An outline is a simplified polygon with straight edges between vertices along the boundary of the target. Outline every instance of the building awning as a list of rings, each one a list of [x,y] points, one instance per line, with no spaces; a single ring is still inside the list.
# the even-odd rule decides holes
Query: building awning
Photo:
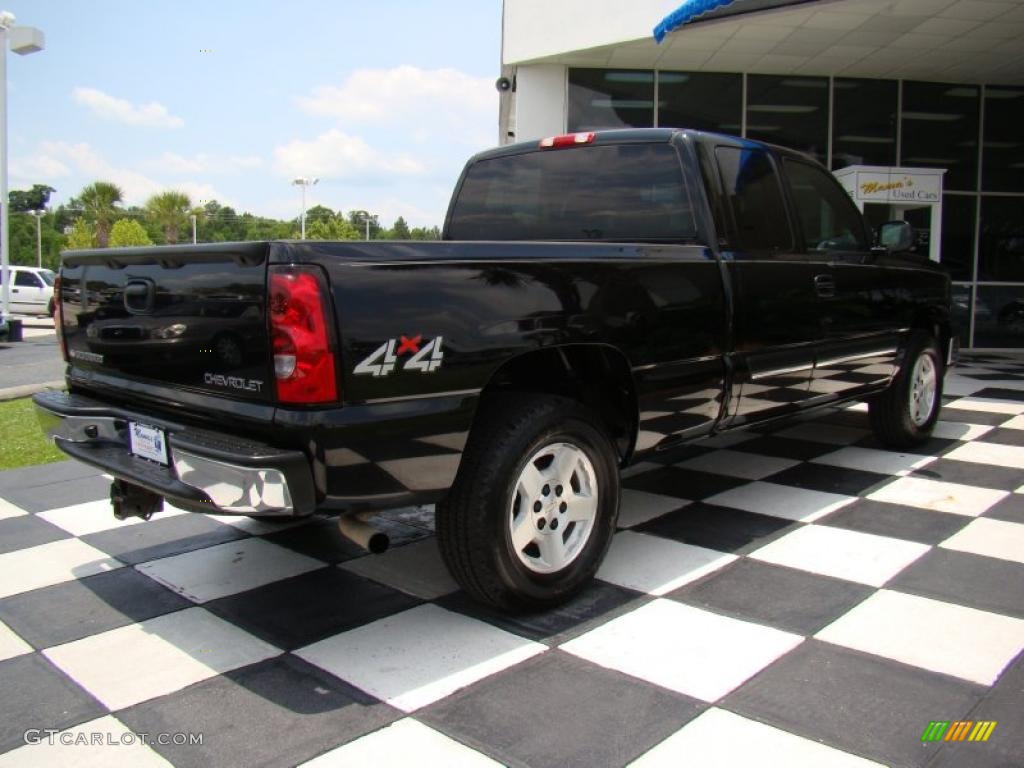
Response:
[[[684,25],[696,20],[708,20],[808,2],[815,0],[687,0],[681,6],[667,16],[655,26],[653,33],[655,40],[660,44],[667,34]]]

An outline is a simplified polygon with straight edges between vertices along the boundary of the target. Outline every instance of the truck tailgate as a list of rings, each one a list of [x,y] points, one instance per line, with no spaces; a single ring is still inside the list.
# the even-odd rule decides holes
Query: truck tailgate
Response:
[[[62,325],[69,361],[75,367],[245,400],[270,401],[274,395],[266,316],[267,242],[163,247],[159,249],[108,249],[65,253],[60,285]]]

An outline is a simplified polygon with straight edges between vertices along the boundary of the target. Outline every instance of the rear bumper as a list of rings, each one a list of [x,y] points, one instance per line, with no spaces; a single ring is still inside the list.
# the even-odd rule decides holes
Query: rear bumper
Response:
[[[307,457],[299,451],[281,449],[245,438],[174,423],[151,415],[112,406],[87,397],[61,392],[43,392],[33,397],[41,427],[60,449],[71,457],[101,469],[116,477],[147,489],[189,509],[214,513],[266,516],[303,516],[313,513],[316,504],[313,477]],[[129,450],[128,422],[136,422],[163,429],[168,443],[168,466],[133,455]]]

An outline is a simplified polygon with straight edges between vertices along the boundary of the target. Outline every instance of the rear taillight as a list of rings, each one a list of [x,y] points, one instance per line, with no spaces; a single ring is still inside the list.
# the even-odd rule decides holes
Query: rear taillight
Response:
[[[67,363],[69,359],[63,327],[64,321],[61,291],[61,278],[58,274],[54,279],[53,293],[54,309],[54,313],[53,318],[55,329],[63,358]]]
[[[595,139],[595,132],[583,132],[554,136],[545,138],[541,140],[539,145],[541,149],[556,148],[592,143]]]
[[[271,266],[269,282],[269,314],[277,397],[280,402],[310,404],[336,401],[338,397],[335,357],[331,347],[328,325],[330,318],[325,282],[322,274],[316,267]]]

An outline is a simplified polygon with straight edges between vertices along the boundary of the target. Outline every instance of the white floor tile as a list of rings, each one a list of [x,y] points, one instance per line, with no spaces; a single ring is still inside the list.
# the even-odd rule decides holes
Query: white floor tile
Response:
[[[943,394],[947,396],[953,396],[960,397],[969,396],[989,386],[988,382],[970,378],[970,377],[957,375],[951,373],[946,376],[943,386]]]
[[[974,440],[979,438],[993,429],[993,426],[954,422],[940,421],[935,424],[933,431],[933,436],[938,438],[962,440]]]
[[[878,587],[882,585],[930,549],[927,545],[843,529],[811,525],[797,529],[753,552],[749,557],[767,562]]]
[[[65,539],[0,555],[0,598],[120,568],[124,565],[115,559],[77,539]]]
[[[934,462],[937,457],[849,446],[836,451],[816,458],[812,462],[833,466],[885,474],[905,473]]]
[[[617,670],[660,686],[709,702],[717,700],[802,642],[803,637],[764,626],[727,617],[667,600],[656,600],[632,612],[619,617],[561,646],[563,650],[602,666]]]
[[[132,518],[122,521],[114,517],[110,501],[105,499],[41,512],[37,516],[77,536],[81,536],[131,525],[137,525],[146,522],[140,518]],[[154,515],[151,519],[156,520],[189,513],[175,507],[165,504],[163,511]]]
[[[0,620],[0,661],[30,652],[34,649],[4,623]]]
[[[963,397],[947,404],[942,407],[1013,415],[1019,415],[1024,413],[1024,402],[976,397]]]
[[[916,477],[900,477],[871,493],[866,497],[872,500],[881,501],[968,516],[978,516],[1007,496],[1008,492],[955,483],[951,483]]]
[[[457,590],[458,586],[450,575],[441,558],[436,538],[432,537],[407,545],[392,548],[380,555],[369,555],[342,563],[340,567],[370,579],[426,600],[432,600]]]
[[[0,520],[21,516],[28,514],[26,511],[7,501],[1,498],[0,499]]]
[[[423,768],[498,768],[501,764],[478,752],[411,718],[406,718],[382,729],[362,737],[302,764],[300,768],[406,768],[411,765]]]
[[[677,768],[690,765],[705,768],[734,768],[738,766],[756,766],[760,768],[792,768],[796,766],[814,766],[818,768],[883,768],[879,764],[718,708],[711,708],[629,765],[636,768]]]
[[[720,449],[676,464],[680,468],[752,480],[758,480],[797,465],[801,462],[788,459],[725,449]]]
[[[1024,429],[1024,416],[1016,416],[1001,424],[1002,429],[1003,428]]]
[[[522,638],[477,620],[445,610],[434,604],[426,604],[349,631],[344,632],[296,651],[297,655],[403,711],[410,712],[445,697],[456,690],[509,667],[546,650],[546,646]]]
[[[83,688],[113,711],[178,690],[201,680],[278,655],[279,650],[199,607],[195,607],[119,628],[46,650],[44,655]]]
[[[630,528],[690,504],[688,500],[630,489],[623,489],[618,520],[618,526],[622,528]]]
[[[258,538],[251,538],[230,542],[141,564],[136,569],[194,602],[200,603],[255,588],[276,581],[326,566],[323,562]]]
[[[624,531],[615,535],[607,556],[597,573],[597,578],[649,594],[662,595],[715,571],[736,560],[736,556],[714,550],[630,531]]]
[[[944,458],[968,462],[999,466],[1015,469],[1024,469],[1024,447],[986,442],[980,440],[976,440],[967,444],[960,446],[945,454]]]
[[[108,715],[49,736],[45,732],[39,734],[40,742],[26,745],[0,755],[0,768],[96,768],[164,768],[172,765],[150,747],[143,744],[138,736],[112,715]],[[47,728],[47,724],[39,724],[41,729]]]
[[[955,676],[984,685],[992,685],[1007,664],[1024,648],[1024,620],[903,593],[881,590],[819,632],[815,638],[933,671]]]
[[[1020,563],[1024,563],[1024,524],[988,518],[979,518],[973,521],[951,537],[939,545],[943,548],[966,552]]]
[[[776,433],[780,437],[838,445],[848,445],[858,441],[870,434],[869,430],[852,427],[815,422],[799,424]]]
[[[230,525],[253,536],[260,536],[286,530],[308,524],[312,518],[297,518],[290,520],[279,519],[270,521],[253,518],[242,515],[207,515],[212,519],[224,524]]]
[[[798,488],[758,481],[729,490],[706,499],[706,503],[734,508],[796,521],[810,522],[856,501],[856,497]]]

